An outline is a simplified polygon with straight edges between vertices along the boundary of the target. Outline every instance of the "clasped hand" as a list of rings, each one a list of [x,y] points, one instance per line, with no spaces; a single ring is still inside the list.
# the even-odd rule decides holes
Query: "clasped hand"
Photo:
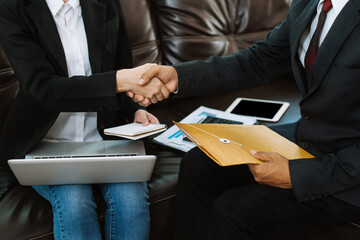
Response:
[[[117,92],[124,92],[136,102],[143,106],[147,106],[152,103],[156,103],[165,99],[169,97],[170,93],[175,91],[178,86],[178,82],[177,73],[174,67],[168,66],[161,66],[154,64],[146,64],[136,68],[119,70],[117,73]]]

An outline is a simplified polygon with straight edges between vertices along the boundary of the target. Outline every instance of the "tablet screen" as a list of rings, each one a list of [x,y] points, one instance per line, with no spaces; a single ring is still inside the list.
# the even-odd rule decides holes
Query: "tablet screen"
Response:
[[[272,119],[277,113],[283,105],[284,104],[278,103],[264,102],[258,101],[254,101],[246,100],[242,99],[231,112],[232,113],[242,115],[257,117]]]

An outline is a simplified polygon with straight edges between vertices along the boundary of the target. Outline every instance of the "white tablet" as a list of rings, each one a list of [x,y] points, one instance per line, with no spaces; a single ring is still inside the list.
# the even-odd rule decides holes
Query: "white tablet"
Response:
[[[263,121],[275,122],[279,121],[282,116],[288,108],[290,104],[287,102],[258,99],[244,98],[238,98],[227,108],[226,112],[241,115],[254,117],[258,120]]]

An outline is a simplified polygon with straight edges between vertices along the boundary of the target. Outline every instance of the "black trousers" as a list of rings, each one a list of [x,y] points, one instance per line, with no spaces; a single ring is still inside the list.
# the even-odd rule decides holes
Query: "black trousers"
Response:
[[[185,240],[218,239],[224,240],[229,239],[278,239],[285,236],[295,234],[310,228],[319,227],[358,219],[360,215],[360,208],[330,196],[301,203],[297,202],[292,189],[282,189],[259,184],[255,182],[251,173],[246,165],[222,167],[209,158],[199,149],[195,148],[189,152],[183,157],[180,169],[177,192],[177,201],[175,239]],[[285,128],[281,127],[276,130],[293,141],[292,129],[287,126]]]

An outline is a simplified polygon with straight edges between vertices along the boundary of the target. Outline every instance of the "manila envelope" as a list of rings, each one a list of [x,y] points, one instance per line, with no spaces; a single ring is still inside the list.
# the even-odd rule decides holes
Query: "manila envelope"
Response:
[[[261,125],[244,125],[222,124],[191,124],[174,122],[184,134],[212,159],[221,166],[226,166],[242,164],[260,164],[264,162],[251,156],[250,150],[254,150],[262,152],[276,152],[289,160],[296,159],[313,158],[313,156],[297,145],[265,126]]]

